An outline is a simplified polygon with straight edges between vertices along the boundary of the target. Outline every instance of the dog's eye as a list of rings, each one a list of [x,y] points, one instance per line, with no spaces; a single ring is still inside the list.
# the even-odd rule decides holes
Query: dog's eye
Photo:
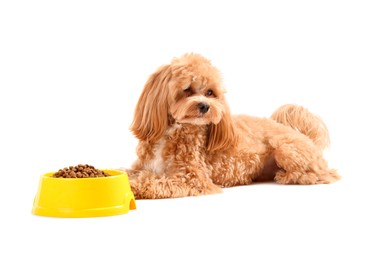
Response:
[[[192,94],[192,89],[190,85],[189,87],[188,87],[182,91],[184,92],[187,96],[193,95]]]
[[[214,94],[212,90],[210,88],[208,91],[207,89],[206,96],[212,96]]]

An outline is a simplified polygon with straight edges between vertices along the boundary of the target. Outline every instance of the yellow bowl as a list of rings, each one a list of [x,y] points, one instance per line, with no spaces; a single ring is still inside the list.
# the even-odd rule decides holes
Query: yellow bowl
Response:
[[[58,217],[70,217],[74,218],[85,217],[94,217],[118,215],[127,213],[131,210],[136,209],[135,199],[129,183],[127,174],[119,171],[106,169],[102,170],[112,176],[107,177],[87,178],[58,178],[52,177],[53,172],[45,174],[41,176],[37,193],[35,197],[32,212],[33,214],[41,216]]]

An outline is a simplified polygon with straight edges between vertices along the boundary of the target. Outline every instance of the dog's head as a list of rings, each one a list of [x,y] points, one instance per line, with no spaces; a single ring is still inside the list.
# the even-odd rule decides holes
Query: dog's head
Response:
[[[225,100],[220,72],[212,65],[210,61],[197,54],[186,54],[179,58],[176,58],[168,65],[163,66],[150,76],[145,86],[137,104],[131,129],[138,139],[145,141],[155,142],[163,135],[168,127],[173,123],[201,125],[208,125],[208,150],[212,151],[227,149],[228,146],[235,144],[234,130],[228,106]]]

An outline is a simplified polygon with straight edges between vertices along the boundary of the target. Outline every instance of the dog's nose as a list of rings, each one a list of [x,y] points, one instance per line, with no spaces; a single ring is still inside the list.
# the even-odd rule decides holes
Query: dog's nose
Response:
[[[198,104],[198,108],[200,112],[204,114],[205,113],[209,110],[210,106],[206,103],[202,102]]]

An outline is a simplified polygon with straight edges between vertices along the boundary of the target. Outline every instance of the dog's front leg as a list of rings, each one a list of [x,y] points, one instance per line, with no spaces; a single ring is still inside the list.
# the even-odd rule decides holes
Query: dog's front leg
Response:
[[[190,166],[178,168],[175,172],[171,170],[165,173],[160,174],[147,170],[142,170],[133,175],[128,176],[132,190],[136,199],[151,199],[174,198],[180,197],[204,195],[218,193],[222,191],[220,187],[214,184],[208,176],[206,172],[204,172],[199,168]]]

